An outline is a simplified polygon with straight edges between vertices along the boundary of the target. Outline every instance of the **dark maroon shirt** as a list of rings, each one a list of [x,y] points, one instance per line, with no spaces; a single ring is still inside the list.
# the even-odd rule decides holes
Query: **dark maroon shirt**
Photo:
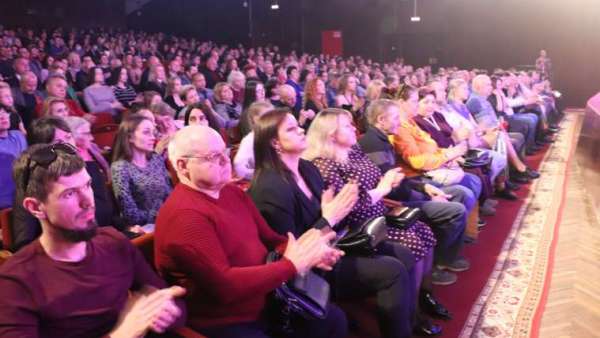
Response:
[[[113,329],[129,295],[129,290],[136,290],[145,285],[163,289],[166,285],[151,268],[138,249],[134,247],[126,237],[111,227],[98,228],[98,234],[88,243],[86,256],[81,262],[60,262],[50,258],[37,240],[23,248],[0,267],[0,337],[59,337],[63,338],[74,337],[88,338],[104,336]],[[175,325],[181,325],[186,320],[183,315]]]

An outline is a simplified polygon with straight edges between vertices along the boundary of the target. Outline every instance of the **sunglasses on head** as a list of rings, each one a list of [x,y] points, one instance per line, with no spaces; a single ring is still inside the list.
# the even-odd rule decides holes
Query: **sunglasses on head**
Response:
[[[58,157],[58,152],[62,152],[71,155],[77,155],[77,151],[75,147],[67,143],[58,143],[43,147],[33,152],[30,156],[28,163],[27,163],[23,181],[25,192],[28,186],[31,174],[38,166],[40,166],[47,169],[49,165],[53,163]]]

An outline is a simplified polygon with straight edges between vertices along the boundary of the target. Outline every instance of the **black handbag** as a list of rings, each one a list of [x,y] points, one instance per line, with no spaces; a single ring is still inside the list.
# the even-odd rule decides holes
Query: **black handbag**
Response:
[[[370,219],[363,223],[359,228],[349,232],[339,239],[336,245],[339,249],[349,254],[370,255],[374,254],[377,251],[376,247],[383,241],[387,239],[388,233],[385,217],[381,216]]]
[[[400,229],[402,230],[410,228],[413,225],[421,218],[422,214],[421,210],[418,208],[414,208],[403,206],[401,207],[396,207],[390,210],[385,216],[387,224],[390,227]]]
[[[298,275],[275,289],[274,296],[281,304],[284,308],[282,311],[286,313],[293,313],[301,316],[307,319],[324,319],[327,315],[327,306],[329,302],[330,294],[330,288],[329,284],[323,277],[312,271],[308,271],[304,276]],[[272,251],[267,254],[267,263],[274,262],[282,258],[279,253]]]
[[[482,150],[474,149],[470,149],[464,156],[465,161],[462,165],[463,168],[470,168],[487,167],[491,163],[492,159],[488,152]]]

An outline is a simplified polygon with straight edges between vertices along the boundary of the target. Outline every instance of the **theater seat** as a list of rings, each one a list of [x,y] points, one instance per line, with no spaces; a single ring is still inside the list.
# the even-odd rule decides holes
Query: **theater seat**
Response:
[[[132,244],[138,248],[142,253],[148,263],[154,268],[154,234],[145,234],[131,240]],[[173,333],[182,338],[207,338],[188,327],[183,327],[173,331]],[[173,335],[167,335],[170,337]]]
[[[93,124],[93,127],[100,126],[108,124],[114,124],[115,122],[113,115],[110,113],[93,113],[93,114],[96,118],[96,119]]]
[[[108,124],[92,127],[92,134],[94,138],[96,144],[101,148],[107,147],[112,148],[119,126],[113,123],[112,124]]]
[[[8,248],[12,247],[12,233],[11,220],[12,208],[8,208],[0,210],[0,226],[2,233],[2,243],[4,248]]]

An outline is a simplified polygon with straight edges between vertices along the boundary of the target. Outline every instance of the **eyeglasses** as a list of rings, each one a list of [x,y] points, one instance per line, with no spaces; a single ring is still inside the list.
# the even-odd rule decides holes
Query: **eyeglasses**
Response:
[[[193,158],[198,159],[203,162],[208,162],[208,163],[224,165],[230,159],[230,155],[231,151],[230,148],[226,148],[223,152],[215,152],[207,155],[201,156],[183,156],[181,157],[191,159]]]
[[[77,149],[71,145],[67,143],[58,143],[43,147],[37,150],[31,154],[28,162],[25,168],[26,168],[23,181],[24,185],[24,191],[27,191],[31,174],[35,170],[38,165],[47,169],[49,165],[53,163],[58,157],[58,152],[62,152],[71,155],[77,155]]]

